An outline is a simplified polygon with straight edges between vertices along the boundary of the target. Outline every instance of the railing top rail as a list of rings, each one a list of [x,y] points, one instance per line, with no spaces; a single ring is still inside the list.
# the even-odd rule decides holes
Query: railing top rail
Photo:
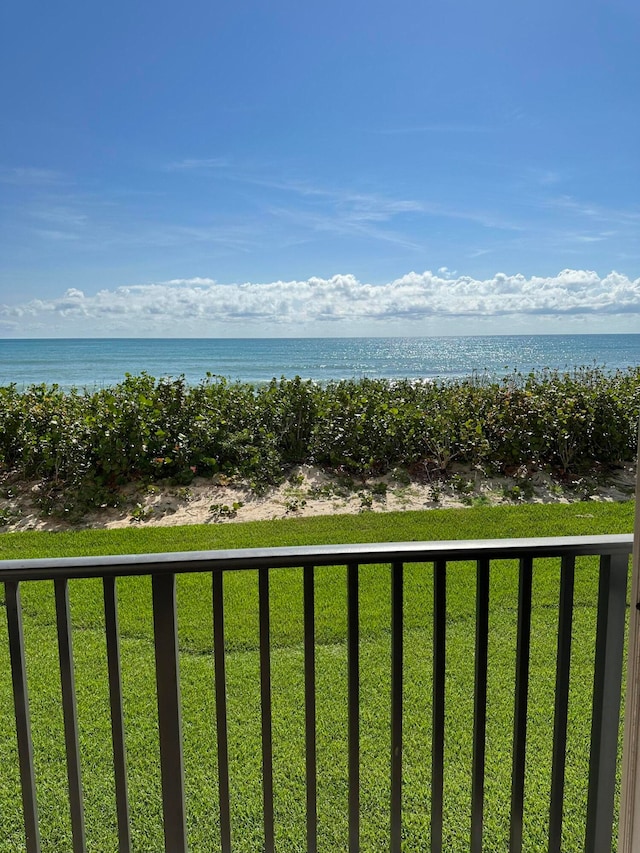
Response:
[[[0,581],[50,579],[62,577],[77,578],[193,572],[298,567],[305,565],[338,565],[356,562],[361,564],[397,561],[408,562],[429,562],[439,559],[458,561],[482,558],[495,559],[512,559],[527,556],[543,557],[632,554],[633,534],[613,535],[407,542],[367,543],[344,545],[323,545],[141,554],[53,558],[0,560]]]

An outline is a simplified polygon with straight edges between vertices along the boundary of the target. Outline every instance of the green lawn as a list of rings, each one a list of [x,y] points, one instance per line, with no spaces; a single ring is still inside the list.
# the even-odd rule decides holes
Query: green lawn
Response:
[[[28,533],[0,535],[0,558],[395,540],[477,538],[631,532],[634,505],[585,503],[380,514],[182,528],[149,528],[52,534]],[[212,648],[211,578],[206,575],[185,575],[178,582],[184,738],[189,840],[193,853],[219,848]],[[253,572],[225,576],[229,738],[234,851],[261,850],[260,718],[257,637],[257,579]],[[163,850],[150,586],[147,578],[129,578],[119,581],[123,677],[134,849],[146,853]],[[279,851],[304,851],[304,733],[301,571],[279,570],[272,573],[271,595],[276,841]],[[316,570],[318,737],[320,850],[347,850],[346,572],[340,567]],[[71,583],[78,703],[89,850],[103,852],[117,850],[101,584],[80,579]],[[385,565],[360,569],[362,850],[379,851],[388,847],[390,643],[389,570]],[[24,583],[22,589],[37,782],[44,851],[71,850],[52,587],[51,583]],[[430,566],[407,566],[405,576],[405,741],[403,802],[405,850],[428,850],[430,789],[431,654],[432,579]],[[474,565],[452,564],[448,577],[445,849],[468,850],[473,693]],[[518,566],[504,562],[492,568],[485,843],[487,851],[504,851],[508,844]],[[525,802],[525,850],[544,849],[548,815],[559,571],[553,561],[540,561],[535,567],[528,753]],[[580,560],[576,583],[564,850],[581,850],[584,830],[597,576],[595,561]],[[0,852],[24,849],[4,608],[0,619]]]

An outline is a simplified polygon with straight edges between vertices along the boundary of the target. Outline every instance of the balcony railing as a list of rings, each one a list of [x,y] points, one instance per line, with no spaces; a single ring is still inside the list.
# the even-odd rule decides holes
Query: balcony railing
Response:
[[[119,851],[132,850],[130,826],[116,579],[133,575],[151,576],[165,851],[181,853],[187,846],[177,614],[176,577],[183,573],[212,573],[213,631],[220,843],[224,853],[232,850],[232,799],[230,795],[223,585],[227,572],[258,572],[259,646],[264,850],[275,850],[269,574],[272,570],[299,567],[303,575],[306,831],[306,850],[317,851],[318,823],[314,571],[321,566],[347,566],[348,846],[351,853],[359,850],[361,817],[359,569],[366,564],[388,564],[391,584],[390,665],[391,670],[389,842],[390,851],[400,851],[403,834],[403,746],[404,616],[403,578],[405,563],[418,564],[433,576],[433,641],[432,672],[431,765],[430,835],[431,851],[443,851],[443,808],[445,796],[445,690],[447,635],[447,575],[459,561],[475,561],[475,655],[473,739],[469,783],[471,792],[470,848],[473,853],[483,850],[490,598],[490,577],[502,569],[495,561],[519,560],[513,718],[510,811],[509,851],[522,851],[532,609],[532,581],[540,558],[555,558],[559,576],[555,697],[548,827],[548,851],[561,851],[576,559],[588,556],[599,558],[597,614],[585,846],[589,853],[612,850],[627,587],[632,535],[284,548],[36,560],[13,560],[0,563],[0,580],[4,581],[26,846],[28,853],[41,850],[20,593],[22,584],[53,580],[73,851],[86,850],[84,811],[68,584],[77,578],[102,578],[103,590]]]

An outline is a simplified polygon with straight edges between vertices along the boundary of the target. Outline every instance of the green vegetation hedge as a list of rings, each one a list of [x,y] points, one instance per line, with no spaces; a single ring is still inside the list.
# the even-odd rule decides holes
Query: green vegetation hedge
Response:
[[[445,473],[452,462],[478,465],[493,471],[552,469],[560,474],[610,468],[634,459],[640,403],[640,367],[609,373],[597,368],[580,368],[568,373],[545,371],[493,380],[480,376],[460,380],[427,382],[362,379],[319,384],[296,377],[258,386],[209,376],[198,385],[188,385],[183,377],[155,379],[147,374],[128,376],[118,385],[94,391],[62,391],[58,386],[37,385],[20,392],[15,384],[0,388],[0,464],[5,472],[24,479],[39,479],[45,509],[59,505],[76,512],[114,502],[124,483],[141,480],[188,484],[195,475],[224,474],[249,480],[256,488],[279,481],[287,467],[297,463],[309,463],[368,477],[401,465],[413,472]]]

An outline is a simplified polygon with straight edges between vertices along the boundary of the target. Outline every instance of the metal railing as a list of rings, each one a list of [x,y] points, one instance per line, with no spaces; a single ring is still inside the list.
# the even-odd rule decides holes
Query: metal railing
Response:
[[[127,575],[151,576],[165,848],[172,853],[187,851],[176,594],[176,575],[189,572],[212,573],[214,663],[220,834],[222,853],[232,850],[225,661],[224,575],[230,571],[258,570],[259,641],[264,849],[269,853],[275,849],[269,587],[270,569],[296,567],[303,569],[306,817],[306,850],[316,853],[318,832],[317,777],[314,569],[320,566],[347,566],[348,798],[349,850],[354,853],[360,845],[360,713],[359,566],[389,563],[391,576],[390,850],[401,850],[403,777],[403,576],[405,563],[429,564],[433,573],[433,676],[430,827],[432,853],[443,851],[447,570],[456,561],[476,561],[475,657],[470,846],[472,853],[480,853],[483,842],[489,627],[489,583],[493,560],[519,560],[519,579],[510,812],[510,852],[522,851],[533,578],[536,559],[552,557],[559,559],[560,579],[548,850],[560,851],[563,818],[575,567],[576,557],[599,556],[599,579],[585,848],[588,853],[611,851],[615,792],[627,584],[632,535],[309,547],[35,560],[11,560],[0,563],[0,580],[4,582],[27,853],[40,850],[40,840],[20,595],[22,581],[54,580],[69,800],[74,853],[86,850],[68,581],[75,578],[102,578],[103,588],[119,851],[131,849],[116,580]]]

